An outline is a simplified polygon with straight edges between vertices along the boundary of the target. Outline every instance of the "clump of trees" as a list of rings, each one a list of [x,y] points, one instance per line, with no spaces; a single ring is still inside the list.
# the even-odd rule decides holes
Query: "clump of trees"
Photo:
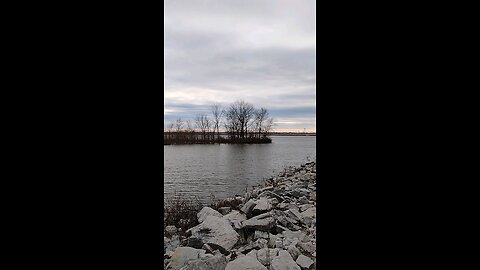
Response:
[[[222,108],[219,104],[214,104],[211,108],[210,115],[204,114],[200,114],[195,117],[193,121],[178,119],[175,122],[171,123],[164,134],[164,144],[191,144],[214,143],[271,143],[269,136],[273,125],[273,118],[269,116],[268,110],[264,107],[257,109],[252,105],[244,101],[236,101],[226,108]]]

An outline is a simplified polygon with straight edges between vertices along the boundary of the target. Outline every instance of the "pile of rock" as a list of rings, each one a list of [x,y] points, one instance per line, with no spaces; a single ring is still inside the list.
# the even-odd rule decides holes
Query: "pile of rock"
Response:
[[[279,175],[266,180],[265,185],[245,194],[242,198],[244,203],[239,210],[232,210],[227,207],[218,211],[205,206],[197,215],[199,225],[187,230],[187,238],[179,239],[177,227],[171,226],[165,227],[164,250],[164,261],[165,269],[179,270],[210,269],[218,270],[265,269],[277,270],[284,269],[316,269],[316,162],[309,162],[297,168],[289,168]]]

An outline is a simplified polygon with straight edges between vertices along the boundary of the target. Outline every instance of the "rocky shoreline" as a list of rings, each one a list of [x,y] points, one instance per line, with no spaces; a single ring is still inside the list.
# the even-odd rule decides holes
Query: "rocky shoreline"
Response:
[[[177,270],[239,270],[243,269],[260,270],[297,270],[316,269],[316,162],[312,161],[297,167],[290,167],[277,176],[267,179],[262,187],[258,187],[242,196],[230,199],[244,202],[234,209],[230,207],[221,207],[216,210],[209,207],[204,207],[196,214],[199,225],[189,228],[184,235],[174,226],[165,226],[164,249],[164,269]]]

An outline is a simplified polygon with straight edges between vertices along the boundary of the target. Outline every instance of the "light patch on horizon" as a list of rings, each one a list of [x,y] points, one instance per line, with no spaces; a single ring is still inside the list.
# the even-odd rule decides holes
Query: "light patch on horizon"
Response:
[[[266,107],[275,121],[274,130],[316,131],[315,115],[316,101],[316,59],[315,1],[251,1],[230,1],[214,0],[176,1],[166,0],[164,5],[165,13],[164,20],[165,24],[164,49],[165,63],[164,82],[165,90],[164,111],[165,127],[177,118],[190,119],[201,113],[209,113],[211,104],[217,103],[225,107],[237,100],[244,100],[258,107]]]

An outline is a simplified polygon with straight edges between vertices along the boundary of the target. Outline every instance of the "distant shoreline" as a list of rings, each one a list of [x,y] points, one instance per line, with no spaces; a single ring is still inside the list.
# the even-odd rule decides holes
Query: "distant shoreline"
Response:
[[[288,132],[279,132],[277,133],[273,132],[269,134],[271,135],[269,136],[316,136],[316,133],[311,133],[305,132],[307,133]]]

